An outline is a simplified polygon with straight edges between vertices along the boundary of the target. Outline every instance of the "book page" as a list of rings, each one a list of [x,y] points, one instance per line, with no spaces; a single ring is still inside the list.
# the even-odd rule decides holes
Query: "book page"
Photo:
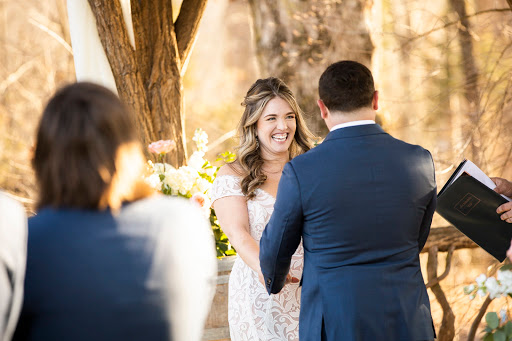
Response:
[[[469,160],[465,160],[465,164],[461,168],[455,176],[450,183],[450,185],[465,172],[474,178],[488,187],[493,190],[496,188],[496,184],[481,170],[472,162]],[[511,201],[511,199],[503,195],[500,195],[509,201]]]

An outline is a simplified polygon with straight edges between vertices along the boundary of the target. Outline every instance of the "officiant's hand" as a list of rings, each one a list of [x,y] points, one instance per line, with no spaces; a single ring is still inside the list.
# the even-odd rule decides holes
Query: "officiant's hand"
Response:
[[[498,193],[507,196],[512,196],[512,183],[504,178],[494,177],[490,179],[498,186],[494,190]],[[512,223],[512,202],[507,202],[497,208],[496,212],[501,215],[500,218],[508,223]]]
[[[494,189],[497,193],[502,194],[506,196],[512,196],[512,182],[509,181],[505,179],[497,177],[492,177],[491,180],[496,184],[496,188]]]

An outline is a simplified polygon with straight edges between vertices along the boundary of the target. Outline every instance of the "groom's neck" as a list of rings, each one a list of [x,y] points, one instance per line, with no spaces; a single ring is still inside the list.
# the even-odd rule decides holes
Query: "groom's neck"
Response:
[[[343,112],[337,111],[329,112],[328,116],[325,118],[325,122],[329,130],[333,127],[340,124],[346,123],[363,120],[374,120],[375,122],[376,112],[371,108],[362,108],[354,111],[348,112]]]

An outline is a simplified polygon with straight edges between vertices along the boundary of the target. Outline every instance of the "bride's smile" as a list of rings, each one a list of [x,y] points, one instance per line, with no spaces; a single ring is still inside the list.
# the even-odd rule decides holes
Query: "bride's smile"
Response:
[[[262,153],[266,155],[262,157],[281,155],[288,157],[288,150],[293,140],[296,129],[296,115],[286,100],[279,97],[273,97],[266,105],[257,123],[257,132],[258,140]]]

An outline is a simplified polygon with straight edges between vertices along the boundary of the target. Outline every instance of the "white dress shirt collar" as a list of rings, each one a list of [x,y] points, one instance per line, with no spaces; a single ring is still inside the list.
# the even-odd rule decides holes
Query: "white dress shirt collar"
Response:
[[[329,130],[332,131],[343,128],[349,127],[362,125],[375,124],[375,121],[371,120],[360,120],[356,121],[353,121],[340,124],[336,125]]]

